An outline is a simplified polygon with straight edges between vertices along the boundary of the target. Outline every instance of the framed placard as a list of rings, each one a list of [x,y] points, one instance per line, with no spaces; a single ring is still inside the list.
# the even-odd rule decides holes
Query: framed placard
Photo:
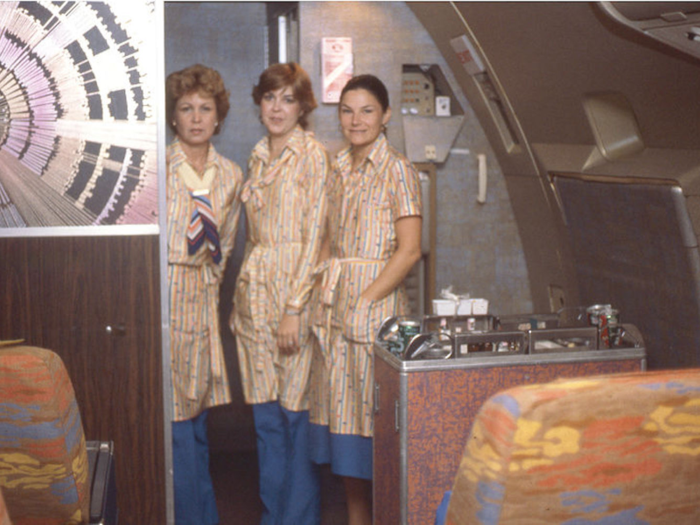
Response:
[[[353,64],[352,39],[343,37],[341,38],[322,38],[322,85],[323,87],[322,98],[323,103],[338,103],[340,99],[340,94],[343,88],[353,74]]]

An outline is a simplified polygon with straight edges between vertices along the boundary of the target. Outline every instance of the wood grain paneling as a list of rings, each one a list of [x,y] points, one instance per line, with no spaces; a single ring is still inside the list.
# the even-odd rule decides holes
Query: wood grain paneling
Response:
[[[87,440],[114,440],[120,524],[165,524],[166,515],[160,308],[159,240],[157,236],[0,238],[0,339],[23,339],[29,344],[52,349],[62,357],[74,384]]]

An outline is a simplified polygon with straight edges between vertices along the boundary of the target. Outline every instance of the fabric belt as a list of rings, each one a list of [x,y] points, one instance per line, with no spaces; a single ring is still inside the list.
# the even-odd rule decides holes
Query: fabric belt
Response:
[[[315,269],[314,274],[317,275],[324,273],[321,292],[321,299],[324,304],[328,306],[332,305],[335,298],[335,294],[343,266],[351,264],[369,265],[386,262],[380,259],[350,258],[330,258],[322,263]]]

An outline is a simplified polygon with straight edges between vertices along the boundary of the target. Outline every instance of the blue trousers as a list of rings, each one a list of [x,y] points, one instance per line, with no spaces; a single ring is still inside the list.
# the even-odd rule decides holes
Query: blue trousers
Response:
[[[320,484],[318,466],[312,463],[308,455],[308,411],[293,412],[281,407],[278,401],[252,405],[257,439],[260,480],[260,495],[263,505],[262,525],[316,525],[320,523]]]
[[[452,492],[453,491],[446,491],[436,513],[435,525],[444,525],[446,521],[448,508]]]
[[[214,491],[209,469],[209,450],[207,434],[207,410],[191,420],[172,422],[173,462],[175,517],[175,525],[218,525],[219,519]]]
[[[330,464],[332,472],[339,476],[373,480],[373,441],[371,437],[349,434],[339,434],[331,433],[327,425],[309,424],[310,459],[317,464]]]

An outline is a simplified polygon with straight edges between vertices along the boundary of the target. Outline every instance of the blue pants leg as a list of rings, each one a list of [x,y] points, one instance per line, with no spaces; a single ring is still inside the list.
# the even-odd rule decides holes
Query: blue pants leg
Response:
[[[289,433],[290,458],[287,476],[287,494],[284,519],[282,523],[286,525],[303,524],[315,525],[320,523],[320,483],[319,468],[309,457],[309,411],[292,412],[283,408],[288,423]]]
[[[196,417],[185,421],[173,422],[172,426],[175,515],[176,525],[217,525],[219,520],[214,491],[209,469],[209,452],[206,423],[207,419],[207,411]]]
[[[253,404],[254,421],[256,432],[259,469],[259,492],[263,507],[261,525],[276,525],[282,514],[282,496],[284,484],[284,473],[286,466],[286,443],[281,408],[277,402]]]
[[[320,523],[320,487],[317,466],[312,463],[308,456],[308,412],[291,412],[281,407],[277,401],[253,405],[253,409],[257,438],[260,476],[260,495],[263,505],[263,513],[261,525],[293,525],[304,524],[314,525]]]

